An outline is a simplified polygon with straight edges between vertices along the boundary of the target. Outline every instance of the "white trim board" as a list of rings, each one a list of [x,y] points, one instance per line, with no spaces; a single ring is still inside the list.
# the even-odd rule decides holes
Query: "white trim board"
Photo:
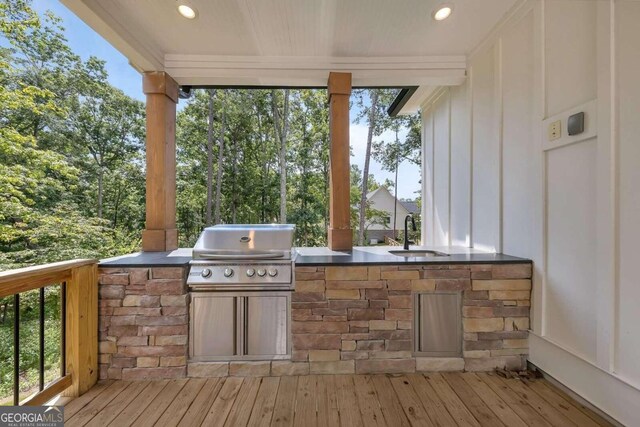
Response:
[[[296,86],[325,86],[328,73],[332,71],[352,72],[352,85],[357,86],[426,86],[457,85],[464,82],[466,75],[466,58],[462,56],[385,57],[273,57],[239,56],[183,55],[173,55],[164,56],[164,69],[180,84],[186,85],[211,84],[279,85]]]
[[[640,404],[640,391],[619,378],[602,370],[539,336],[530,332],[529,337],[529,347],[530,353],[528,359],[534,364],[593,405],[624,425],[635,426],[640,425],[640,411],[634,410]]]

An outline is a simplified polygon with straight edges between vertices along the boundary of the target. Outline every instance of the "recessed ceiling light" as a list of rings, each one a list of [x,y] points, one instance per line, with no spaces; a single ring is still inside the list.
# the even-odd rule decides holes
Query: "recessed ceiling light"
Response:
[[[432,17],[437,21],[441,21],[447,18],[451,15],[453,8],[451,5],[441,5],[433,12]]]
[[[184,17],[188,19],[194,19],[197,17],[198,13],[196,8],[191,5],[186,3],[186,2],[181,1],[180,3],[179,1],[177,8],[179,13]]]

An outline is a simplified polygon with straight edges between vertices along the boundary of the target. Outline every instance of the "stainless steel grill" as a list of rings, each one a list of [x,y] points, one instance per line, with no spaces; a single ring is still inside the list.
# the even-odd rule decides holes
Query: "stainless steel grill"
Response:
[[[293,254],[292,246],[295,225],[218,225],[206,228],[198,240],[193,250],[193,259],[187,283],[193,291],[211,289],[226,290],[241,289],[270,289],[279,288],[290,289],[293,284],[292,270]]]
[[[187,282],[191,295],[189,341],[191,361],[252,360],[285,359],[290,358],[290,311],[291,291],[294,286],[293,263],[294,254],[292,248],[295,225],[218,225],[204,229],[193,250],[193,258]]]
[[[214,260],[219,259],[227,260],[250,259],[291,259],[293,238],[295,229],[295,225],[263,224],[256,225],[246,224],[240,225],[218,225],[206,228],[198,240],[193,250],[194,259]]]

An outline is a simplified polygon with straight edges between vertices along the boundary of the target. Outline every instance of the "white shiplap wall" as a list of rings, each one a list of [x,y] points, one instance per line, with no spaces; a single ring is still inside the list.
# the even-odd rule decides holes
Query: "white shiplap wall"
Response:
[[[636,267],[640,237],[640,121],[636,118],[640,108],[640,25],[640,2],[629,0],[529,0],[504,21],[470,54],[467,81],[463,86],[440,89],[423,104],[425,196],[423,218],[427,219],[423,240],[432,245],[459,244],[531,258],[535,262],[530,360],[585,398],[627,425],[640,425],[640,412],[628,410],[640,406],[640,311],[640,273]],[[587,112],[590,130],[583,139],[547,142],[543,120],[558,117],[566,127],[566,117],[574,107]]]

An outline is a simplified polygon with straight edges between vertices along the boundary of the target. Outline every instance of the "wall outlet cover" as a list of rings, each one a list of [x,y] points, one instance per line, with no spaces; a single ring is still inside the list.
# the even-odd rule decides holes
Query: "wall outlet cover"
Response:
[[[580,112],[569,116],[567,123],[567,129],[568,135],[578,135],[584,131],[584,126],[585,112]]]

